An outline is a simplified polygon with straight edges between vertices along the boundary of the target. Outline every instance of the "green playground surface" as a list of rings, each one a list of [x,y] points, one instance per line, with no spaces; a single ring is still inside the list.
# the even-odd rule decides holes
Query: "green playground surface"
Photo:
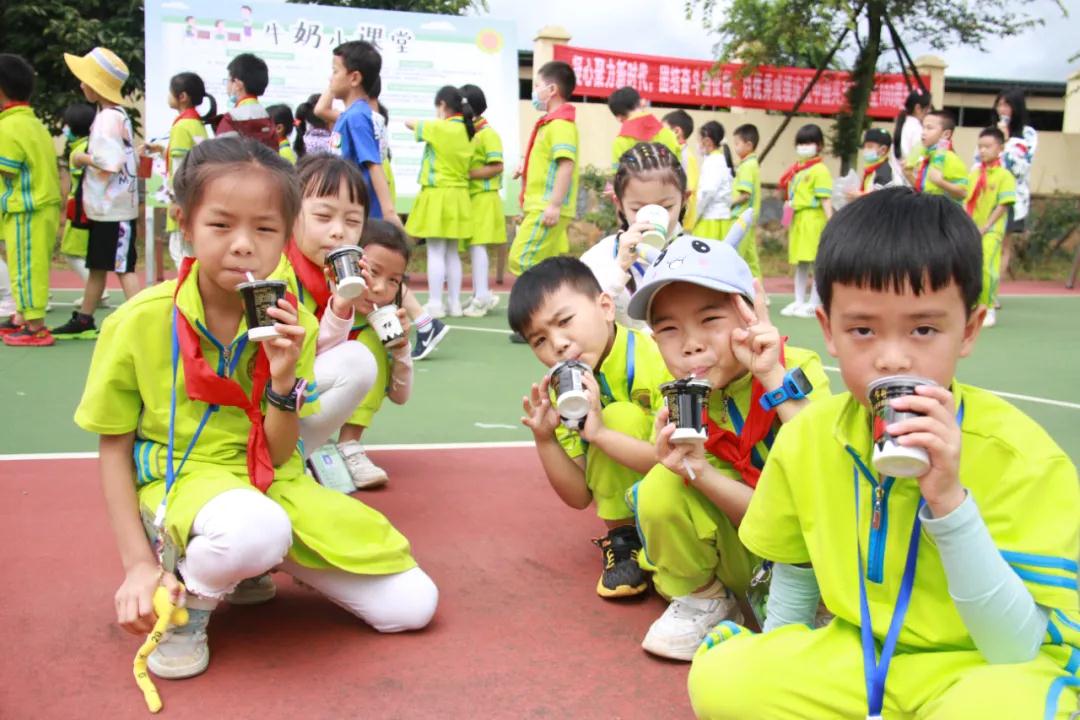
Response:
[[[498,308],[485,319],[446,318],[452,330],[434,354],[417,364],[412,399],[403,407],[386,402],[364,439],[370,445],[496,442],[528,442],[532,436],[520,423],[522,395],[545,371],[526,346],[509,343],[505,314],[506,294]],[[1006,296],[997,327],[984,331],[971,358],[962,361],[957,375],[964,382],[999,392],[1043,425],[1076,462],[1080,462],[1080,297]],[[94,345],[94,341],[60,341],[52,348],[10,348],[0,345],[0,402],[5,418],[0,436],[0,454],[70,453],[96,451],[97,438],[78,429],[71,420],[82,390]],[[773,319],[791,343],[819,351],[827,367],[835,367],[835,361],[827,356],[819,329],[815,321],[779,317]],[[68,318],[76,291],[56,291],[48,323],[55,326]],[[790,297],[775,293],[772,307],[781,308]],[[840,387],[840,376],[833,371],[834,390]],[[167,328],[147,328],[147,332],[167,332]],[[97,312],[99,323],[107,311]]]

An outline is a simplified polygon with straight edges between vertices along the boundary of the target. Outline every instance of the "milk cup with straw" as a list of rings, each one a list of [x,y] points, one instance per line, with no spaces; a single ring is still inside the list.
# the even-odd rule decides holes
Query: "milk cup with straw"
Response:
[[[690,375],[689,377],[663,384],[659,388],[665,400],[665,404],[669,411],[669,419],[676,427],[670,438],[671,444],[681,444],[704,443],[707,439],[708,435],[704,425],[704,415],[707,401],[711,388],[711,383],[704,379],[700,379]],[[696,475],[685,458],[682,464],[692,480],[696,480]]]
[[[366,288],[366,284],[362,276],[360,261],[364,254],[360,247],[352,245],[345,245],[328,252],[326,256],[326,263],[338,295],[347,300],[351,300],[360,296]]]
[[[587,365],[577,360],[566,360],[557,364],[549,371],[550,385],[556,397],[556,410],[561,419],[563,426],[570,430],[579,431],[583,428],[585,420],[590,408],[590,403],[585,393],[584,377],[592,371]]]
[[[921,385],[937,386],[936,381],[914,376],[895,375],[879,378],[870,383],[867,390],[873,416],[873,435],[874,443],[872,463],[876,471],[883,476],[916,478],[926,473],[930,467],[929,457],[925,448],[899,445],[897,438],[886,431],[887,425],[922,416],[918,413],[893,409],[891,403],[892,399],[916,394],[915,388]]]
[[[367,315],[367,321],[376,332],[380,340],[387,349],[391,350],[401,346],[407,342],[407,338],[397,314],[398,308],[395,304],[380,306],[373,304],[373,311]]]
[[[247,281],[236,286],[242,295],[248,329],[247,335],[250,340],[260,342],[281,336],[274,326],[276,321],[266,312],[269,308],[278,306],[278,300],[285,298],[286,282],[278,280],[256,280],[252,274],[247,272]]]

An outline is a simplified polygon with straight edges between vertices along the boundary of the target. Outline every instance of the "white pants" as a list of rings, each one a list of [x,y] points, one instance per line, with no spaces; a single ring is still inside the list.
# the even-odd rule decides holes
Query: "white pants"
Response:
[[[458,240],[452,239],[427,238],[426,243],[427,251],[429,290],[429,303],[442,305],[442,301],[444,280],[446,282],[449,305],[455,307],[460,305],[460,295],[462,287],[462,270],[461,259],[458,253]]]
[[[0,259],[0,318],[7,318],[14,315],[17,311],[17,307],[13,296],[7,264],[1,256]]]
[[[490,297],[490,291],[488,281],[489,264],[488,245],[472,245],[470,248],[474,293],[474,297],[479,300],[488,300]]]
[[[367,347],[358,342],[346,341],[316,356],[314,369],[320,407],[318,414],[300,418],[300,434],[306,458],[326,442],[350,417],[373,386],[377,376],[376,361]]]
[[[213,498],[196,515],[185,555],[178,565],[189,591],[200,597],[221,599],[243,579],[258,576],[277,567],[320,592],[380,632],[397,632],[420,629],[430,622],[438,603],[438,591],[432,580],[418,567],[392,575],[358,575],[335,569],[316,570],[301,566],[285,557],[293,541],[291,525],[285,511],[272,500],[259,492],[235,488]]]

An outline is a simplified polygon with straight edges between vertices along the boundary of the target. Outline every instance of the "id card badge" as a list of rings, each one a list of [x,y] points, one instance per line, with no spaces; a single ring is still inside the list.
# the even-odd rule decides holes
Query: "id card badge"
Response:
[[[166,530],[159,532],[155,525],[154,516],[146,507],[140,507],[140,515],[147,537],[160,561],[163,571],[171,573],[175,573],[178,560],[180,556],[179,548]]]

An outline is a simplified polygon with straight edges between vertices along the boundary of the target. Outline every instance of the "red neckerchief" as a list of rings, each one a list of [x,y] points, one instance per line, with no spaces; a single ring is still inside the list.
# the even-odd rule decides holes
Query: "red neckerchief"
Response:
[[[756,379],[752,379],[749,409],[742,430],[738,435],[717,425],[708,415],[708,407],[703,409],[703,419],[707,429],[708,437],[705,443],[705,450],[716,457],[730,463],[748,486],[755,489],[762,472],[752,464],[752,452],[755,446],[766,438],[776,419],[777,413],[775,408],[767,411],[760,406],[760,399],[765,393],[764,386]],[[783,338],[781,342],[780,355],[780,363],[784,364]]]
[[[247,445],[247,463],[250,482],[264,494],[274,480],[274,470],[264,426],[264,416],[261,409],[261,400],[270,377],[269,362],[262,346],[256,348],[251,397],[247,397],[239,383],[235,380],[217,375],[211,368],[203,356],[199,334],[183,313],[178,311],[174,315],[176,319],[176,329],[183,366],[185,390],[190,399],[221,406],[240,407],[246,414],[251,424]],[[194,258],[186,257],[182,263],[174,295],[174,302],[194,263]]]
[[[914,189],[918,192],[922,192],[925,187],[929,166],[932,161],[934,153],[939,151],[946,152],[951,149],[951,141],[945,138],[941,138],[933,147],[926,150],[921,158],[920,163],[915,175]]]
[[[324,269],[318,266],[303,254],[296,244],[294,239],[290,239],[285,248],[285,254],[303,290],[310,294],[316,305],[315,314],[317,318],[321,320],[331,298],[331,293],[326,278]]]
[[[987,186],[989,169],[1001,166],[1000,157],[988,163],[980,162],[980,174],[976,183],[966,204],[966,208],[969,215],[973,215],[977,204],[981,195],[985,190]]]
[[[475,133],[477,133],[484,128],[487,127],[488,123],[485,118],[481,117],[474,120],[474,127]]]
[[[190,119],[199,120],[202,118],[194,108],[187,108],[178,114],[171,125],[174,126],[183,120]],[[171,174],[171,132],[170,137],[166,150],[166,175]]]
[[[3,105],[0,109],[0,113],[1,112],[17,107],[29,107],[30,103],[26,101],[13,101]]]
[[[555,120],[566,120],[570,122],[574,122],[576,117],[576,111],[574,106],[567,102],[554,111],[548,113],[538,120],[534,126],[527,145],[524,165],[522,173],[521,191],[519,197],[519,203],[524,204],[525,191],[527,184],[527,180],[529,165],[529,158],[539,130],[543,126]]]
[[[868,164],[864,169],[862,173],[862,182],[859,188],[864,190],[867,179],[876,172],[876,170],[888,161],[888,157],[887,156],[872,164]]]
[[[786,198],[789,184],[796,175],[806,169],[822,162],[822,157],[816,157],[809,160],[793,163],[785,172],[780,179],[779,186],[782,195]]]
[[[641,142],[646,142],[651,140],[660,131],[662,126],[660,121],[656,119],[653,115],[647,113],[624,121],[621,125],[619,135],[630,137]]]

